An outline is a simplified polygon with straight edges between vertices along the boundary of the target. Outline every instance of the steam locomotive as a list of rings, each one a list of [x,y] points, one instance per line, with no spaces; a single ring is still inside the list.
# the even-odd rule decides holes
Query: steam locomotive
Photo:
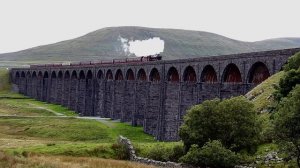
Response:
[[[69,64],[69,66],[73,66],[90,65],[99,65],[114,64],[118,64],[135,63],[148,62],[153,61],[157,61],[162,60],[162,56],[158,54],[154,55],[152,55],[139,57],[133,58],[120,59],[116,59],[105,61],[100,61],[96,62],[92,61],[86,62],[74,62]],[[34,65],[30,65],[30,68],[45,67],[59,67],[64,65],[62,64],[36,64]]]

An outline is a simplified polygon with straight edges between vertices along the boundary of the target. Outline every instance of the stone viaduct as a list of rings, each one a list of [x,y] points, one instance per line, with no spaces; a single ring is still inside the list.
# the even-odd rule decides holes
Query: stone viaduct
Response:
[[[129,122],[134,126],[143,126],[145,132],[152,135],[158,140],[171,141],[179,139],[178,130],[183,121],[183,116],[185,115],[188,108],[205,100],[215,98],[227,98],[233,96],[244,94],[256,85],[280,70],[289,57],[300,51],[300,48],[289,49],[258,52],[190,59],[149,61],[147,62],[123,62],[83,64],[31,66],[30,68],[13,68],[10,73],[12,82],[19,87],[19,92],[30,97],[43,101],[63,105],[75,111],[83,116],[96,116],[115,119],[119,119],[123,122]]]

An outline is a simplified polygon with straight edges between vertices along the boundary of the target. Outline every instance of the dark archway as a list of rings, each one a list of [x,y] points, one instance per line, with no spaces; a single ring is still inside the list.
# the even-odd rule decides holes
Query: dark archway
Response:
[[[140,69],[138,72],[137,79],[138,77],[138,80],[146,81],[147,80],[147,76],[145,70],[144,69]]]
[[[44,74],[43,78],[48,78],[49,76],[47,71],[45,71]]]
[[[51,74],[51,78],[54,79],[52,78],[56,78],[56,72],[54,70]]]
[[[93,77],[92,71],[90,70],[88,70],[87,75],[87,79],[92,79]]]
[[[134,73],[132,70],[133,69],[128,69],[126,75],[126,80],[135,80]]]
[[[21,73],[21,78],[25,78],[25,72],[23,70]]]
[[[108,70],[106,74],[106,80],[113,80],[113,74],[111,70]]]
[[[176,68],[175,67],[171,67],[168,71],[167,76],[167,80],[173,82],[179,82],[180,81],[178,72]]]
[[[248,73],[248,83],[251,83],[258,84],[262,82],[270,76],[270,75],[269,71],[267,67],[264,63],[260,62],[255,62],[257,63],[253,64]]]
[[[83,70],[81,70],[79,74],[79,79],[85,79],[85,74]]]
[[[102,70],[99,70],[97,74],[97,78],[99,79],[103,79],[103,74]]]
[[[215,69],[214,70],[213,66],[209,65],[206,65],[203,70],[201,76],[201,82],[208,83],[216,83],[217,81],[217,75]]]
[[[149,80],[150,78],[150,81],[156,82],[160,81],[160,75],[157,69],[155,68],[153,68],[150,73]]]
[[[196,73],[193,67],[189,66],[184,70],[183,76],[183,80],[186,82],[196,82],[197,80]]]
[[[124,78],[123,79],[123,74],[121,70],[119,69],[118,69],[115,75],[115,80],[123,80]]]
[[[20,77],[20,73],[17,71],[15,75],[15,78],[19,78]]]
[[[58,76],[59,79],[62,79],[63,75],[62,71],[59,71]]]
[[[66,71],[64,75],[64,79],[69,79],[70,78],[70,74],[69,71]]]
[[[39,71],[38,74],[38,78],[41,79],[43,78],[43,75],[41,71]]]
[[[26,78],[31,78],[31,73],[28,71],[26,74]]]
[[[32,78],[37,78],[37,75],[35,71],[32,73]]]
[[[77,79],[77,72],[75,71],[73,71],[71,77],[71,79]]]
[[[236,65],[232,63],[231,63],[227,65],[223,73],[223,82],[228,83],[241,83],[242,81],[242,79],[240,71]]]

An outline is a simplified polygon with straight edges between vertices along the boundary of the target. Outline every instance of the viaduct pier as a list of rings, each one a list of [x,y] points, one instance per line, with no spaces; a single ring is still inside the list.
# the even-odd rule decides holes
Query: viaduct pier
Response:
[[[300,48],[268,51],[209,57],[204,57],[192,59],[168,60],[145,61],[129,60],[129,59],[90,63],[75,63],[68,65],[61,65],[55,64],[30,66],[30,68],[13,68],[10,73],[12,82],[19,88],[19,92],[30,97],[43,101],[63,105],[75,111],[83,116],[96,116],[115,119],[119,119],[123,122],[130,122],[134,126],[143,126],[145,132],[152,135],[158,140],[171,141],[179,139],[178,130],[183,121],[183,116],[185,115],[188,108],[205,100],[216,98],[226,98],[244,94],[256,85],[280,70],[289,57],[300,51]]]

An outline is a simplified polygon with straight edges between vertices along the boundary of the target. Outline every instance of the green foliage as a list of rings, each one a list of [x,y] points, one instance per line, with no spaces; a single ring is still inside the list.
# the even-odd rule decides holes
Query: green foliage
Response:
[[[119,160],[128,160],[130,159],[130,155],[128,150],[127,150],[125,145],[118,143],[114,143],[111,148],[112,148],[115,154],[115,158]]]
[[[216,168],[222,167],[226,168],[229,167],[233,167],[238,164],[241,158],[241,157],[230,150],[225,148],[220,141],[216,140],[212,141],[210,141],[205,144],[202,148],[199,148],[198,145],[192,145],[187,154],[180,159],[180,161],[189,164],[196,166]]]
[[[292,90],[288,96],[281,101],[278,107],[278,111],[275,117],[275,126],[276,134],[279,140],[281,140],[292,143],[296,149],[297,153],[298,166],[300,167],[300,85],[296,85],[296,87]]]
[[[297,53],[288,59],[287,65],[286,63],[284,66],[284,71],[289,71],[293,69],[295,70],[299,69],[300,65],[300,52]]]
[[[280,98],[286,97],[289,93],[295,86],[296,84],[300,84],[300,69],[296,70],[294,69],[292,69],[287,72],[286,73],[280,80],[279,85],[280,86],[276,87],[276,90],[274,94],[276,100],[279,101],[282,99]]]
[[[183,145],[178,144],[174,145],[160,144],[156,144],[158,145],[151,146],[151,148],[143,153],[143,157],[161,161],[169,161],[178,162],[179,158],[183,156],[185,154],[183,149]],[[141,148],[138,149],[141,150]],[[142,149],[145,150],[145,148]]]
[[[244,97],[240,96],[221,101],[217,99],[213,100],[205,101],[202,104],[194,106],[190,109],[184,119],[184,123],[180,129],[180,136],[182,139],[187,150],[193,144],[198,144],[201,148],[208,140],[220,140],[225,147],[233,150],[238,151],[244,148],[248,150],[254,151],[256,146],[259,141],[259,136],[261,129],[261,123],[256,119],[258,118],[256,112],[254,111],[253,104]]]
[[[11,88],[9,81],[9,71],[7,69],[1,68],[0,69],[0,92],[6,92],[10,91],[10,86]]]

